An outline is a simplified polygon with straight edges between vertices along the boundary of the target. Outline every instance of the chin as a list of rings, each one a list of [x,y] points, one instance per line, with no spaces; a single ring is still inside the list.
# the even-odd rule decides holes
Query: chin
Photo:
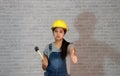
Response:
[[[56,40],[62,40],[62,38],[56,38]]]

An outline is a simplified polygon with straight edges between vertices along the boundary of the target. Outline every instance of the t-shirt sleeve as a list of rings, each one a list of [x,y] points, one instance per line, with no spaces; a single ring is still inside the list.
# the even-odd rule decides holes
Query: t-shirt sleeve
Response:
[[[69,55],[70,53],[70,48],[72,47],[76,48],[75,47],[73,43],[70,43],[68,46],[67,51]]]
[[[43,53],[44,54],[47,56],[49,55],[49,46],[47,45],[44,50]]]

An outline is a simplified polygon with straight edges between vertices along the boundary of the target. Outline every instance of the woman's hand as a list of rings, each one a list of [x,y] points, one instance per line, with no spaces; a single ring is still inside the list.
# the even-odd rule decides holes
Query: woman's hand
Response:
[[[78,62],[77,57],[78,56],[71,56],[73,63],[77,63]]]
[[[75,53],[75,49],[76,48],[72,47],[70,49],[70,55],[73,62],[73,63],[77,63],[78,61],[78,59]]]
[[[44,55],[42,61],[42,66],[43,70],[47,70],[46,69],[48,65],[48,60],[47,56]]]

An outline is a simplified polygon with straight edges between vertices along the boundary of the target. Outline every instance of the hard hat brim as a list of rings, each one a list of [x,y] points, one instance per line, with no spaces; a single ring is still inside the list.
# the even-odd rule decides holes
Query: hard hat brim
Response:
[[[67,31],[69,30],[63,27],[51,27],[51,31],[52,30],[56,28],[62,28]]]

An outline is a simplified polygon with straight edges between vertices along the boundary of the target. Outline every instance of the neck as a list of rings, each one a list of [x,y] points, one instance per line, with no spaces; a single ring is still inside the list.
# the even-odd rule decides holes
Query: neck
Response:
[[[55,44],[62,44],[63,39],[59,40],[55,40]]]

